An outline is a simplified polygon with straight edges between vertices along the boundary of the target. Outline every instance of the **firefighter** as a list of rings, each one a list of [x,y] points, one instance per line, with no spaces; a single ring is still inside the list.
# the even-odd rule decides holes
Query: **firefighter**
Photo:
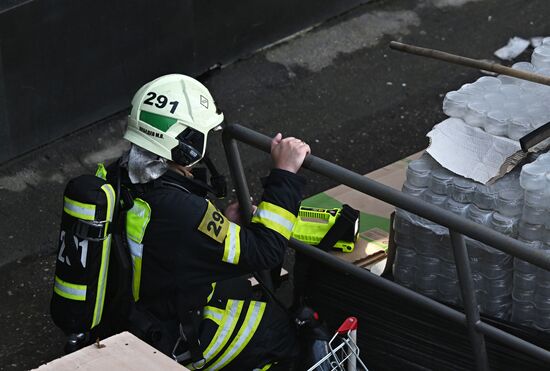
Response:
[[[279,366],[296,352],[296,341],[292,324],[281,308],[269,302],[253,300],[249,281],[243,277],[251,273],[280,266],[296,219],[304,181],[296,174],[310,150],[307,144],[298,139],[277,134],[271,142],[272,169],[264,184],[264,193],[248,226],[241,226],[237,217],[237,205],[230,205],[225,216],[207,197],[207,193],[215,190],[194,174],[194,165],[206,157],[208,137],[221,126],[224,118],[206,87],[189,76],[174,74],[160,77],[143,86],[134,97],[125,137],[133,145],[122,161],[126,186],[131,192],[135,203],[128,212],[126,229],[133,265],[132,293],[136,304],[134,331],[160,350],[191,369],[234,369],[239,370],[268,369],[278,362]],[[147,318],[150,324],[142,326],[143,318]]]

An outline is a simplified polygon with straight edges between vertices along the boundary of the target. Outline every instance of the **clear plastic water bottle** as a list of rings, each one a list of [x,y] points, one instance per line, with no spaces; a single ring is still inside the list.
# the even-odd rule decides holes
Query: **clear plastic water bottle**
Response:
[[[541,295],[538,291],[535,296],[535,300],[534,304],[535,308],[535,326],[540,329],[546,331],[550,330],[550,297]]]
[[[405,287],[414,288],[416,267],[416,252],[409,248],[398,245],[396,251],[393,273],[395,281]]]
[[[444,195],[448,195],[453,179],[453,174],[449,171],[443,168],[433,170],[431,174],[429,187],[432,192],[437,194]]]
[[[531,62],[535,68],[540,68],[538,69],[546,68],[550,67],[550,45],[544,44],[535,49],[532,55]]]
[[[529,164],[524,165],[521,172],[520,179],[520,183],[521,187],[527,191],[540,191],[545,188],[547,183],[546,180],[547,167],[541,164],[537,164],[537,161]]]
[[[475,127],[484,128],[487,115],[490,107],[482,101],[473,101],[468,103],[466,111],[463,119],[469,126]]]
[[[507,136],[508,128],[509,123],[511,120],[510,116],[505,111],[498,109],[493,109],[487,113],[487,118],[484,129],[488,133],[497,136]]]
[[[537,308],[534,306],[537,287],[537,278],[538,268],[531,264],[518,258],[514,258],[514,264],[513,289],[512,293],[513,303],[512,320],[521,323],[528,324],[535,321]],[[541,249],[543,244],[539,241],[531,241],[525,240],[520,234],[519,240],[527,244],[534,249]],[[531,233],[540,233],[535,230],[533,231],[528,230],[529,226],[525,227],[523,222],[520,228],[520,233],[529,235]]]
[[[407,181],[410,185],[423,188],[428,187],[430,180],[430,176],[432,169],[433,163],[423,158],[411,161],[408,166],[406,171]]]
[[[419,227],[415,224],[419,218],[415,215],[401,209],[397,209],[394,221],[394,240],[396,244],[396,255],[393,270],[394,279],[398,283],[406,287],[413,289],[415,288],[414,281],[416,266],[416,252],[415,248],[416,244],[414,237]]]
[[[447,116],[452,117],[463,118],[465,114],[467,109],[467,105],[469,101],[469,96],[461,92],[457,91],[451,91],[446,94],[443,103],[443,111]]]
[[[415,239],[416,250],[418,254],[430,257],[438,257],[439,250],[439,246],[443,243],[443,236],[436,234],[432,229],[424,227],[426,228],[419,228],[416,230]]]
[[[524,220],[520,220],[518,227],[518,233],[520,237],[523,241],[541,241],[544,239],[545,233],[544,235],[545,230],[544,225],[536,224],[530,224]]]
[[[445,194],[441,194],[435,193],[430,189],[429,189],[422,194],[422,199],[431,204],[443,208],[445,203],[446,202],[448,198]]]
[[[507,189],[499,191],[496,203],[496,208],[499,213],[504,216],[512,217],[516,217],[522,214],[523,198],[523,192],[519,190],[511,189]]]
[[[530,117],[524,114],[522,117],[522,115],[512,116],[508,124],[507,132],[507,136],[511,139],[518,140],[523,137],[529,133],[533,130],[532,125],[532,121]]]
[[[498,196],[498,189],[493,185],[488,186],[481,184],[476,184],[476,188],[473,201],[474,205],[480,209],[487,210],[496,210],[496,204]]]
[[[542,268],[538,268],[537,273],[536,292],[534,302],[536,315],[534,321],[536,327],[545,331],[550,331],[550,272]],[[550,256],[550,245],[544,243],[541,248],[545,255]]]
[[[535,308],[533,303],[529,301],[517,301],[514,299],[513,303],[512,312],[512,316],[511,318],[512,322],[527,326],[531,326],[535,318]]]
[[[471,204],[467,203],[464,203],[456,201],[452,198],[448,198],[445,203],[444,206],[445,209],[463,217],[465,217],[469,206]]]
[[[527,62],[516,62],[512,67],[512,68],[523,71],[528,72],[534,72],[534,68],[535,68],[531,63]],[[511,84],[520,85],[521,81],[521,79],[520,79],[505,75],[499,75],[497,79],[501,80],[502,84]]]
[[[481,224],[487,226],[491,217],[493,212],[492,211],[478,208],[476,205],[470,205],[470,206],[467,211],[466,217],[471,220],[479,224]]]
[[[410,195],[414,197],[421,197],[423,193],[428,189],[424,187],[418,187],[411,184],[407,181],[406,180],[403,184],[402,188],[402,192]]]
[[[458,202],[463,203],[469,203],[473,202],[475,192],[476,188],[476,184],[472,181],[463,177],[457,176],[453,178],[451,189],[451,195],[452,199]]]
[[[458,305],[462,303],[460,288],[458,281],[456,267],[454,263],[442,261],[440,267],[440,278],[438,282],[438,298],[443,301],[447,303]]]
[[[546,218],[547,211],[543,206],[537,205],[532,205],[526,202],[523,207],[522,220],[528,223],[533,224],[537,224],[544,225]]]

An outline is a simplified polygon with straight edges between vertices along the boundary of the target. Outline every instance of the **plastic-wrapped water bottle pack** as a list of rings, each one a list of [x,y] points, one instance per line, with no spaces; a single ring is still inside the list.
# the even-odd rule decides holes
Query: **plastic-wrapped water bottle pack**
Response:
[[[536,128],[550,121],[550,86],[543,85],[503,75],[496,77],[483,76],[473,83],[463,85],[458,91],[452,91],[446,94],[443,103],[443,110],[448,116],[462,119],[468,125],[480,128],[491,134],[517,140]],[[545,38],[542,45],[536,48],[532,55],[531,62],[517,62],[511,68],[550,76],[550,38]]]
[[[403,186],[403,192],[450,211],[456,214],[515,238],[517,234],[519,221],[524,207],[523,198],[524,193],[520,187],[519,171],[512,172],[490,186],[486,186],[452,173],[442,167],[425,153],[420,159],[411,162],[407,170],[407,179]],[[394,277],[397,282],[432,298],[451,304],[462,305],[454,257],[447,228],[402,210],[396,212],[394,237],[397,248],[394,269]],[[475,240],[466,237],[466,241],[478,304],[482,313],[504,319],[510,319],[512,306],[513,260],[511,256]]]
[[[520,240],[529,244],[535,249],[545,251],[550,255],[550,154],[542,154],[533,162],[523,166],[520,177],[520,184],[524,192],[524,203],[522,215],[518,230]],[[537,328],[543,330],[550,331],[550,272],[528,263],[518,258],[514,258],[513,299],[512,321]]]
[[[532,248],[550,252],[550,154],[542,154],[533,162],[513,171],[491,185],[483,185],[454,174],[443,168],[425,153],[420,159],[411,162],[407,170],[407,179],[403,186],[403,192],[495,230],[501,233],[529,244]],[[550,332],[550,272],[518,259],[473,239],[465,237],[479,308],[482,313]],[[448,229],[425,219],[402,210],[397,210],[394,228],[394,238],[397,248],[393,270],[395,281],[430,297],[451,304],[462,305],[453,252],[450,242]]]

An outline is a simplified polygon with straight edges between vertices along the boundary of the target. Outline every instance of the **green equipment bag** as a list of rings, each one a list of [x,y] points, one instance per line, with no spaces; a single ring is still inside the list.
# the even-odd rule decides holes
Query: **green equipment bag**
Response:
[[[63,208],[58,246],[53,293],[50,310],[53,322],[67,334],[89,332],[101,323],[106,299],[114,220],[117,193],[112,185],[100,177],[89,174],[76,177],[68,182],[63,197]]]

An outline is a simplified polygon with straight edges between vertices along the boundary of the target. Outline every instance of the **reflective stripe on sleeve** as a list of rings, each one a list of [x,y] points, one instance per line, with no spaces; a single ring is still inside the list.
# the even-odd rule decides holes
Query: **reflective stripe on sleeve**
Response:
[[[209,319],[215,322],[216,324],[221,325],[223,318],[224,314],[224,310],[215,307],[207,306],[204,309],[203,314],[203,318],[208,319]]]
[[[229,226],[228,233],[225,238],[224,247],[224,252],[222,260],[225,262],[233,264],[238,264],[240,256],[240,226],[232,222],[231,222]]]
[[[266,227],[277,232],[287,239],[290,238],[296,218],[296,216],[287,210],[281,207],[264,201],[260,203],[256,212],[252,218],[252,222],[262,224]]]
[[[266,303],[262,302],[251,301],[244,321],[238,333],[226,350],[213,364],[208,367],[208,370],[218,370],[224,367],[240,354],[249,342],[256,331],[264,314]]]
[[[227,303],[221,323],[211,341],[203,353],[204,358],[207,362],[217,356],[218,353],[224,348],[234,331],[243,307],[243,301],[233,300],[229,299]],[[190,365],[186,365],[186,367],[192,370],[194,369],[191,364]]]
[[[95,218],[96,205],[92,204],[87,204],[76,201],[64,196],[64,211],[71,216],[85,220],[94,220]]]
[[[87,285],[80,285],[67,282],[62,280],[57,276],[55,276],[54,292],[63,297],[67,299],[78,301],[85,301],[86,299]]]

